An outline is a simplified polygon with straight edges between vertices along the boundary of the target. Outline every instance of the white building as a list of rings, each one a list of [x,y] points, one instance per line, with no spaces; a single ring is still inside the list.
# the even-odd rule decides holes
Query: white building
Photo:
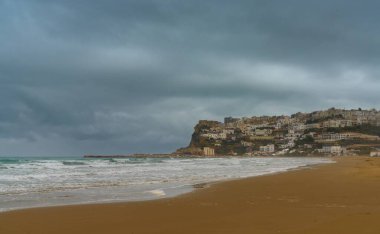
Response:
[[[202,137],[206,137],[210,139],[225,139],[227,138],[227,134],[223,132],[219,133],[207,133],[201,134]]]
[[[370,156],[373,157],[380,157],[380,151],[372,151],[371,153],[370,151]]]
[[[351,135],[347,133],[323,133],[319,138],[323,140],[336,141],[347,139],[351,138]]]
[[[272,153],[275,151],[275,147],[274,144],[269,144],[265,146],[260,146],[259,150],[261,151],[259,152]]]
[[[272,130],[270,129],[255,129],[254,135],[255,134],[257,136],[267,136],[271,134],[272,134]]]
[[[345,154],[346,150],[347,149],[338,145],[333,145],[335,146],[323,146],[322,149],[318,150],[322,153],[326,153],[336,155],[340,155]]]
[[[295,131],[304,131],[306,129],[306,125],[302,123],[295,123],[288,128]]]

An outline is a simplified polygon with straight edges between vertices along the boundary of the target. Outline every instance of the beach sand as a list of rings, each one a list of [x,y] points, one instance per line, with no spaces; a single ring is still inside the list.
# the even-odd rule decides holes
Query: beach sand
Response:
[[[297,170],[284,173],[250,178],[219,183],[178,197],[151,201],[124,203],[55,207],[30,209],[8,212],[0,214],[0,234],[16,234],[21,233],[36,234],[117,233],[151,233],[174,234],[199,233],[252,233],[256,234],[273,233],[311,234],[316,233],[328,234],[353,233],[359,234],[374,233],[380,233],[380,158],[351,157],[349,158],[336,158],[337,163],[317,166],[310,169]]]

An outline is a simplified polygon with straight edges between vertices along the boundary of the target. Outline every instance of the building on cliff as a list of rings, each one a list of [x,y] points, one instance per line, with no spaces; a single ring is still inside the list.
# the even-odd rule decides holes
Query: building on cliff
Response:
[[[370,154],[371,157],[380,157],[380,150],[375,150],[377,151],[371,151]]]
[[[214,148],[208,147],[204,147],[203,150],[204,155],[207,156],[215,156],[215,152]]]
[[[334,145],[330,146],[326,145],[328,146],[323,146],[322,149],[318,150],[322,153],[325,153],[333,155],[345,155],[346,153],[346,148],[339,145]]]
[[[260,149],[259,147],[260,152],[265,153],[273,153],[275,150],[275,148],[274,144],[269,144],[265,146],[260,146]]]

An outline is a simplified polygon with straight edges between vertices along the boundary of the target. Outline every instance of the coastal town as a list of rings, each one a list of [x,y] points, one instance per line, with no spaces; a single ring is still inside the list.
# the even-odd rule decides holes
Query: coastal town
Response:
[[[380,156],[380,112],[374,109],[368,110],[364,110],[360,109],[350,110],[330,108],[331,109],[306,113],[297,113],[290,116],[258,116],[237,118],[229,117],[224,118],[224,122],[220,122],[211,120],[200,120],[195,127],[189,146],[184,148],[179,149],[173,154],[188,155],[211,156],[305,156],[334,156],[357,155]]]

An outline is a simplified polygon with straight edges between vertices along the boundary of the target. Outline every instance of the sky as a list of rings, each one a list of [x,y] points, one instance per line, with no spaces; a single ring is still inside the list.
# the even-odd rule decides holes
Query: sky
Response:
[[[380,26],[379,1],[333,0],[234,0],[106,0],[0,0],[0,155],[37,156],[58,156],[92,154],[163,153],[188,145],[194,125],[201,119],[223,120],[224,116],[282,115],[331,108],[380,108],[380,67]]]

